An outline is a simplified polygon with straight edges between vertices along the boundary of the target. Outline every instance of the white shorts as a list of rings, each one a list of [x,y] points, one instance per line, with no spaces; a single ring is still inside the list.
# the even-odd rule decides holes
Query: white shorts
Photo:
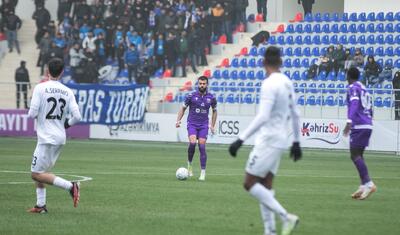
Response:
[[[279,167],[281,157],[284,151],[285,150],[271,147],[267,147],[259,148],[255,146],[249,156],[246,166],[246,173],[263,178],[265,178],[269,172],[276,175]]]
[[[38,173],[42,173],[49,172],[54,166],[59,156],[62,146],[62,145],[41,144],[37,144],[36,148],[33,155],[31,167],[31,172]]]

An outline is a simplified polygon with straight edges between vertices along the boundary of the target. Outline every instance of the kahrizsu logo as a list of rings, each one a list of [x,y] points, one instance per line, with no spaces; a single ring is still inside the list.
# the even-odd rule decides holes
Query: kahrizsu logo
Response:
[[[331,144],[335,144],[339,143],[340,139],[339,137],[340,135],[340,131],[339,126],[332,122],[328,123],[329,124],[324,123],[320,124],[316,123],[311,124],[310,122],[304,122],[302,126],[301,132],[303,136],[310,137],[312,137],[307,139],[313,140],[317,140],[325,142]]]

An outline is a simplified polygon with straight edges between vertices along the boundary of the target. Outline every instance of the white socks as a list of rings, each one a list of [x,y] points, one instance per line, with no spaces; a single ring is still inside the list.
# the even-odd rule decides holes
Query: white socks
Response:
[[[59,177],[55,177],[53,184],[55,186],[62,188],[66,190],[70,190],[72,188],[72,184],[71,182]]]
[[[276,228],[275,213],[273,212],[267,207],[260,203],[260,207],[262,219],[263,219],[264,227],[264,233],[267,234],[276,234]],[[274,192],[274,190],[270,190],[273,196],[275,195]]]
[[[273,192],[269,190],[259,183],[257,183],[253,185],[253,186],[249,191],[249,193],[257,199],[262,204],[268,208],[275,213],[276,213],[281,217],[282,221],[286,221],[287,219],[287,212],[274,197]]]
[[[36,205],[40,207],[44,207],[42,206],[46,205],[46,188],[36,188],[37,200],[37,201]]]

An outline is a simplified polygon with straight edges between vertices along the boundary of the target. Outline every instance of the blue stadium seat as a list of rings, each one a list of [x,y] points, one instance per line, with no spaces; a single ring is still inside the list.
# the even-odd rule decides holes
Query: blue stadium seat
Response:
[[[300,81],[301,79],[300,72],[299,71],[295,71],[292,75],[291,79],[295,81]]]
[[[284,52],[284,48],[282,47],[279,48],[281,55],[281,56],[285,56]]]
[[[322,27],[321,31],[324,33],[330,33],[331,32],[330,29],[330,25],[328,24],[324,24]]]
[[[365,54],[370,55],[374,55],[374,47],[368,47],[365,52]]]
[[[320,55],[319,47],[316,47],[312,49],[312,55],[315,56],[319,57]]]
[[[348,28],[348,31],[351,33],[357,33],[357,28],[356,24],[352,23],[354,24],[350,24]]]
[[[322,17],[322,21],[326,22],[330,22],[331,20],[330,14],[328,13],[324,13]]]
[[[375,31],[380,33],[384,33],[385,31],[384,24],[383,23],[379,23],[379,24],[375,26]]]
[[[252,95],[251,94],[247,94],[244,98],[245,99],[241,102],[243,103],[250,104],[254,104],[255,100],[254,100]]]
[[[305,93],[306,92],[307,84],[308,83],[303,83],[298,86],[299,88],[299,93]]]
[[[387,47],[385,50],[384,55],[387,56],[394,56],[394,51],[393,47],[389,46],[391,47]]]
[[[319,35],[315,35],[312,39],[312,43],[316,45],[320,45],[321,43],[321,39]]]
[[[394,67],[398,69],[400,69],[400,59],[397,59],[394,63]]]
[[[286,39],[286,44],[293,45],[294,43],[294,41],[293,36],[288,36]]]
[[[318,62],[318,58],[315,58],[311,60],[310,64],[312,65],[317,63]]]
[[[304,95],[300,95],[302,96],[299,96],[297,101],[297,105],[304,106],[305,104],[305,100]]]
[[[377,44],[384,44],[385,43],[385,39],[383,34],[379,34],[375,39]]]
[[[367,19],[367,20],[372,22],[376,21],[375,14],[376,13],[372,12],[368,14]]]
[[[377,97],[376,99],[375,97],[374,106],[377,107],[383,107],[383,104],[382,97]]]
[[[348,29],[347,24],[342,24],[339,29],[341,33],[348,33]]]
[[[256,89],[256,92],[260,92],[260,91],[262,84],[263,83],[259,82],[254,85]]]
[[[219,85],[217,81],[215,81],[211,83],[211,91],[216,92],[220,91],[219,90]]]
[[[297,58],[293,60],[292,66],[296,68],[300,68],[301,66],[301,62],[299,58]]]
[[[307,81],[308,79],[308,71],[306,70],[307,71],[303,71],[303,73],[301,75],[301,80],[303,81]]]
[[[246,70],[241,70],[239,73],[239,79],[242,80],[246,80],[247,79],[246,74]]]
[[[305,56],[309,57],[313,54],[311,54],[311,50],[310,47],[305,47],[303,50],[302,54]]]
[[[385,20],[388,21],[394,21],[394,13],[392,12],[388,12],[385,17]]]
[[[213,74],[213,78],[218,79],[222,78],[221,77],[221,71],[218,69],[214,71]]]
[[[257,61],[257,67],[264,67],[264,59],[263,58],[259,58]]]
[[[224,94],[220,94],[217,99],[218,103],[224,103]]]
[[[378,56],[384,56],[384,48],[381,46],[376,48],[374,53],[372,53]]]
[[[388,34],[385,38],[385,41],[384,41],[386,44],[393,45],[395,42],[394,38],[392,34],[389,35]]]
[[[319,24],[315,24],[313,28],[313,32],[316,33],[321,33],[321,25]]]
[[[400,23],[396,24],[395,28],[395,32],[400,33]]]
[[[231,79],[236,80],[238,79],[238,71],[237,70],[233,70],[230,75]]]
[[[353,22],[357,22],[358,21],[357,14],[358,13],[351,13],[349,17],[349,21]]]
[[[292,24],[288,24],[290,25],[287,25],[285,32],[288,33],[292,34],[293,33],[295,32],[294,27],[294,25]]]
[[[374,87],[376,94],[383,95],[385,93],[381,84],[376,84]]]
[[[320,52],[323,56],[324,55],[327,53],[327,47],[323,47],[324,48],[321,48]]]
[[[385,21],[385,14],[383,12],[379,12],[376,16],[376,20],[379,21]]]
[[[252,56],[257,56],[258,55],[257,48],[258,47],[253,46],[250,50],[249,55]]]
[[[376,43],[375,40],[375,36],[372,34],[368,36],[367,39],[367,43],[370,44],[375,44]]]
[[[308,35],[304,37],[303,40],[303,44],[310,45],[312,44],[312,40],[310,35]]]
[[[294,54],[295,56],[300,57],[302,56],[302,48],[301,47],[297,47],[296,49],[295,47]]]
[[[258,51],[258,56],[264,56],[266,51],[266,47],[260,47]]]
[[[314,18],[312,19],[316,22],[322,22],[322,18],[321,13],[316,13],[315,15],[314,13]]]
[[[240,67],[245,68],[247,67],[247,61],[248,63],[247,58],[242,58],[240,61]]]
[[[322,83],[318,85],[318,91],[323,93],[327,93],[328,91],[328,90],[324,88],[326,88],[326,84],[324,83]]]
[[[231,104],[235,103],[235,99],[234,94],[228,94],[225,100],[226,103],[230,103]]]
[[[306,22],[313,22],[313,18],[312,14],[309,13],[305,15],[304,20]]]
[[[243,82],[239,82],[237,85],[237,87],[240,91],[240,92],[244,93],[242,92],[246,92],[245,83]]]
[[[292,66],[292,62],[290,58],[288,60],[287,58],[284,62],[284,67],[289,68],[293,67]]]
[[[233,60],[232,58],[231,65],[232,67],[237,68],[239,67],[239,58],[234,58]]]
[[[348,13],[343,13],[342,16],[341,21],[345,22],[349,22],[349,17]]]
[[[293,49],[290,47],[289,47],[285,49],[285,55],[291,57],[289,56],[293,56]]]
[[[336,88],[340,94],[342,94],[346,93],[346,91],[345,87],[343,83],[338,83],[336,87]]]
[[[227,82],[222,82],[219,84],[220,90],[221,91],[227,90]]]
[[[383,107],[390,108],[393,106],[392,103],[392,98],[390,97],[388,97],[384,99],[383,103]]]
[[[394,54],[397,56],[400,56],[400,47],[397,47],[395,50]]]
[[[309,96],[306,101],[306,105],[315,106],[316,104],[315,96],[311,95],[313,96]]]
[[[360,35],[362,36],[359,36],[357,40],[359,42],[357,43],[363,45],[367,44],[367,43],[365,35]]]
[[[329,45],[330,44],[330,40],[329,35],[324,35],[321,40],[321,43],[324,45]],[[313,36],[315,37],[319,37],[318,34],[317,36]],[[314,44],[319,45],[318,43],[314,43]]]
[[[229,70],[225,69],[227,70],[223,70],[222,74],[222,78],[225,79],[230,79],[230,75]]]
[[[342,35],[341,37],[340,35],[339,42],[340,44],[344,45],[348,44],[347,35]]]
[[[352,35],[350,36],[348,42],[349,40],[349,44],[356,45],[357,43],[357,39],[356,35]]]
[[[286,44],[285,43],[285,39],[284,36],[279,36],[277,39],[277,44],[282,45]]]
[[[387,59],[385,62],[385,66],[393,67],[393,60],[391,59]]]
[[[374,23],[369,23],[367,26],[367,32],[370,33],[375,33],[375,27]]]
[[[339,97],[336,97],[335,101],[337,104],[338,105],[341,107],[345,106],[346,104],[345,99],[341,96],[337,96]]]
[[[324,102],[325,105],[330,106],[336,106],[337,104],[333,96],[330,96],[326,97],[326,98]]]
[[[290,71],[285,71],[284,73],[287,77],[291,78],[290,73]]]
[[[400,12],[397,12],[394,17],[395,21],[400,21]]]
[[[238,90],[236,84],[236,82],[230,82],[228,86],[228,89],[226,90],[233,92],[237,92]]]
[[[358,21],[365,22],[367,21],[367,16],[365,12],[363,12],[359,14],[358,17]]]
[[[303,24],[297,24],[295,28],[295,33],[299,33],[299,34],[303,33]]]
[[[308,58],[304,58],[301,62],[301,67],[305,68],[309,68],[310,67],[310,63]]]
[[[383,60],[384,59],[379,59],[375,61],[381,66],[382,69],[384,65]]]
[[[319,81],[326,81],[327,74],[326,71],[321,71],[323,72],[320,72],[318,76],[315,78]]]
[[[257,63],[255,58],[251,58],[249,61],[248,66],[251,68],[256,68],[257,67]]]
[[[296,36],[295,40],[295,44],[300,45],[302,44],[302,37],[303,36],[300,35]]]
[[[337,80],[340,81],[346,81],[346,75],[344,71],[340,71],[337,77]]]
[[[394,33],[394,27],[393,23],[390,23],[386,24],[385,28],[385,32],[388,33]]]
[[[310,24],[306,24],[304,27],[304,32],[307,33],[312,33],[312,25]]]
[[[400,44],[400,35],[397,35],[395,39],[394,40],[395,44]]]
[[[274,36],[270,36],[268,40],[268,44],[274,45],[277,44],[276,39],[276,37]]]
[[[338,39],[338,35],[334,34],[336,35],[332,35],[330,38],[330,44],[337,45],[339,41]]]
[[[358,25],[357,30],[358,33],[366,33],[367,32],[366,27],[367,26],[363,23],[362,23]]]
[[[336,22],[335,24],[332,24],[331,28],[331,32],[334,33],[339,33],[339,26]]]
[[[254,70],[249,70],[251,71],[247,72],[247,78],[251,80],[255,80],[256,79]]]
[[[388,84],[384,86],[385,93],[391,95],[392,94],[393,86],[392,84]]]
[[[314,93],[312,94],[318,93],[318,91],[316,83],[311,83],[308,87],[307,92],[310,93]]]
[[[255,92],[255,90],[253,82],[249,82],[246,84],[247,90],[247,92],[251,92],[251,93]]]
[[[256,75],[257,80],[264,80],[265,79],[265,75],[264,71],[261,70],[257,72]]]
[[[328,93],[335,94],[338,92],[336,88],[335,90],[335,83],[330,83],[330,85],[329,83],[327,87],[328,89]]]
[[[336,12],[332,14],[331,20],[335,22],[339,22],[340,21],[340,17],[339,13]]]
[[[336,81],[337,78],[336,75],[335,71],[331,71],[328,75],[326,79],[328,81]]]

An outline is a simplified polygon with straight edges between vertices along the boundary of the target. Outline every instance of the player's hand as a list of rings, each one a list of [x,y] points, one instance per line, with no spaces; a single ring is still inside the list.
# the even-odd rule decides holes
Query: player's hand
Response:
[[[299,142],[294,142],[291,148],[290,154],[290,158],[292,158],[295,162],[301,159],[302,157],[302,152]]]
[[[242,140],[238,138],[237,140],[230,145],[229,149],[229,153],[230,153],[232,157],[236,157],[237,153],[239,149],[242,145],[243,144],[243,140]]]
[[[177,121],[176,124],[176,128],[179,128],[181,124],[181,121]]]
[[[65,119],[64,126],[65,129],[67,129],[71,127],[69,124],[69,119],[67,119],[69,118]]]
[[[343,136],[348,137],[351,129],[351,124],[349,123],[347,123],[345,129],[343,131]]]

